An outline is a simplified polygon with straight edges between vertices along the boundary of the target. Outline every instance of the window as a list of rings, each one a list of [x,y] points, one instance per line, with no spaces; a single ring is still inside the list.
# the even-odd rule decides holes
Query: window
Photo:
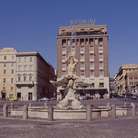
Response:
[[[11,82],[12,84],[14,79],[12,78],[11,78]]]
[[[94,54],[90,54],[90,61],[94,61]]]
[[[62,48],[62,53],[66,53],[66,48]]]
[[[74,47],[75,43],[75,39],[72,40],[72,44]]]
[[[84,77],[85,76],[85,72],[83,71],[81,71],[81,77]]]
[[[130,82],[130,85],[133,85],[133,82]]]
[[[75,53],[75,47],[71,47],[71,52]]]
[[[80,55],[80,61],[84,61],[85,60],[85,56],[84,55]]]
[[[90,53],[94,53],[94,47],[92,46],[91,45],[89,49]]]
[[[133,80],[133,77],[128,78],[131,80]]]
[[[99,53],[103,52],[103,47],[101,45],[99,48]]]
[[[27,60],[26,56],[25,58],[24,56],[24,62],[28,61]]]
[[[84,45],[84,39],[80,39],[80,45]]]
[[[62,64],[62,70],[66,70],[66,64]]]
[[[25,64],[24,66],[24,71],[28,70],[27,69],[27,66]]]
[[[81,48],[80,46],[80,53],[84,53],[85,49],[83,45]]]
[[[13,87],[11,87],[11,91],[13,91]]]
[[[99,68],[102,69],[103,69],[103,62],[100,62],[99,64]]]
[[[9,94],[9,98],[13,98],[13,94]]]
[[[6,67],[6,63],[5,64],[4,62],[3,67]]]
[[[62,40],[62,46],[66,46],[66,40]]]
[[[99,76],[103,77],[104,75],[104,71],[102,70],[99,71]]]
[[[4,68],[3,73],[4,74],[6,74],[6,70]]]
[[[21,86],[19,85],[17,85],[17,89],[21,89]]]
[[[91,37],[89,40],[89,44],[92,45],[93,45],[93,39]]]
[[[14,60],[14,55],[12,55],[11,59]]]
[[[90,72],[90,76],[94,76],[94,70],[91,70]]]
[[[30,57],[30,62],[32,62],[32,57]]]
[[[7,58],[7,56],[4,56],[4,60],[8,59]]]
[[[99,83],[99,87],[104,87],[104,83]]]
[[[100,54],[99,56],[99,60],[103,60],[103,54]]]
[[[14,63],[11,63],[11,67],[14,67]]]
[[[90,68],[94,68],[94,63],[90,63]]]
[[[134,77],[135,81],[137,78],[138,77]]]
[[[19,75],[18,77],[18,81],[20,82],[21,81],[21,77]]]
[[[3,78],[3,83],[6,83],[6,78]]]
[[[11,74],[14,74],[14,69],[11,69]]]
[[[62,62],[65,62],[66,56],[62,56]]]
[[[80,69],[83,70],[85,69],[85,64],[83,63],[80,64]]]
[[[26,81],[26,76],[24,76],[24,81]]]
[[[103,38],[99,38],[99,45],[103,44]]]
[[[19,62],[21,62],[21,58],[19,58]]]
[[[21,71],[21,65],[18,66],[18,71]]]
[[[29,70],[32,71],[32,65],[29,65]]]
[[[32,81],[32,76],[29,76],[29,81]]]

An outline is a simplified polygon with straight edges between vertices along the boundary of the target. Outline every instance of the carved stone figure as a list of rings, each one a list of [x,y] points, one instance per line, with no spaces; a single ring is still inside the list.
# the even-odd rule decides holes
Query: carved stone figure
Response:
[[[90,86],[90,84],[83,82],[75,73],[75,67],[78,62],[78,60],[76,59],[74,54],[73,53],[69,53],[69,54],[65,61],[67,66],[67,73],[66,75],[61,77],[61,80],[55,81],[50,81],[54,86],[59,87],[61,86],[67,90],[67,94],[63,100],[59,102],[60,103],[56,105],[61,109],[66,109],[70,108],[69,103],[70,101],[71,103],[71,108],[74,109],[80,109],[84,106],[80,104],[82,103],[80,102],[76,99],[76,89],[80,87],[82,88],[86,88],[86,87]]]

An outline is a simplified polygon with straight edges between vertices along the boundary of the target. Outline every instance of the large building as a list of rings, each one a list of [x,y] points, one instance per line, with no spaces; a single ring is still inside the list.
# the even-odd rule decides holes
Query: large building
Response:
[[[126,65],[122,65],[119,69],[119,71],[115,77],[115,92],[119,94],[122,94],[128,92],[132,92],[131,89],[135,86],[136,86],[138,82],[138,65],[134,64],[130,64]],[[135,89],[137,87],[133,88]]]
[[[37,52],[17,52],[15,49],[11,48],[2,48],[0,52],[0,69],[1,67],[0,74],[0,86],[1,96],[3,97],[5,93],[6,98],[15,97],[22,100],[36,100],[42,97],[52,97],[56,90],[55,87],[51,87],[51,83],[48,81],[55,79],[55,77],[54,68],[43,59],[41,55]]]
[[[66,67],[65,60],[68,55],[71,51],[75,53],[75,58],[79,60],[79,61],[76,67],[76,75],[86,82],[91,84],[91,87],[88,88],[84,90],[81,89],[77,91],[79,92],[77,93],[82,94],[84,93],[90,95],[94,95],[98,97],[102,97],[107,96],[105,95],[109,93],[109,80],[108,59],[108,41],[107,26],[105,25],[86,24],[84,25],[73,25],[65,27],[59,27],[59,34],[57,37],[57,77],[58,81],[61,77],[61,76],[66,74]],[[62,93],[63,93],[64,89],[62,88],[57,89]]]

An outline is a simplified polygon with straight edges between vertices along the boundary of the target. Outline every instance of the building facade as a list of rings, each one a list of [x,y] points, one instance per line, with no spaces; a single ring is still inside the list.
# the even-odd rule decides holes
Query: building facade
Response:
[[[115,77],[115,89],[116,93],[121,94],[128,92],[130,92],[130,88],[132,88],[132,86],[133,86],[138,82],[137,77],[138,65],[134,64],[130,64],[126,65],[122,65],[119,70],[119,71]]]
[[[81,94],[85,93],[87,95],[93,95],[99,97],[103,97],[107,94],[109,93],[109,80],[108,59],[108,41],[107,26],[105,25],[99,25],[90,24],[86,25],[73,25],[65,27],[60,27],[59,30],[59,34],[57,37],[57,79],[60,79],[62,75],[66,75],[66,67],[65,60],[69,53],[71,52],[75,53],[75,58],[79,61],[76,67],[76,75],[78,76],[84,81],[91,84],[91,87],[88,88],[84,90],[81,89],[77,91],[79,92],[77,93]],[[65,90],[62,88],[57,89],[61,92]]]
[[[50,83],[49,81],[54,78],[55,78],[54,72],[54,68],[43,59],[41,55],[37,52],[17,52],[15,49],[11,48],[5,48],[0,51],[1,61],[1,65],[3,72],[1,72],[0,76],[2,81],[1,84],[2,87],[0,87],[2,92],[6,92],[7,98],[14,97],[16,97],[21,100],[36,100],[42,97],[52,97],[56,90],[55,87],[50,87]],[[5,60],[5,55],[8,58],[6,59]],[[5,65],[6,63],[6,67],[4,67]],[[6,73],[4,72],[6,69]],[[3,52],[4,50],[4,54]],[[13,58],[14,56],[14,60]],[[14,62],[14,66],[13,64]]]

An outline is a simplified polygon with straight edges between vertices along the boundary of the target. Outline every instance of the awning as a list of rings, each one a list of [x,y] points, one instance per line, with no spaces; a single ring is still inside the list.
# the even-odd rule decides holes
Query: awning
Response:
[[[91,83],[95,83],[95,80],[91,80],[93,79],[89,80],[90,85]]]
[[[104,80],[102,79],[98,81],[100,82],[98,83],[104,83]]]

